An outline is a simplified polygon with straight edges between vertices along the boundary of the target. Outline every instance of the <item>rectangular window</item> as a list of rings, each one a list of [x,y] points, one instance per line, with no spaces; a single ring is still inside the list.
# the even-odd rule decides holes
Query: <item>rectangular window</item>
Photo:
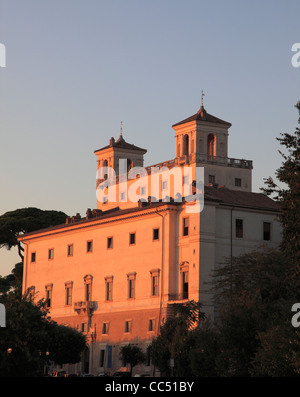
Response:
[[[88,332],[88,328],[87,323],[81,323],[81,332],[83,333],[87,333]]]
[[[71,245],[68,245],[67,254],[69,256],[73,256],[73,244],[69,244]]]
[[[99,367],[104,367],[105,357],[105,350],[103,349],[100,350],[99,361]]]
[[[158,229],[153,229],[153,240],[159,240],[159,229],[157,228]]]
[[[67,285],[66,288],[65,293],[66,291],[66,305],[70,306],[72,303],[72,287],[69,285]]]
[[[241,219],[236,219],[236,237],[239,238],[243,238],[243,220]]]
[[[127,320],[126,322],[125,320],[124,332],[126,333],[130,333],[131,331],[132,326],[132,322],[131,320]]]
[[[183,218],[183,236],[187,236],[189,233],[189,218]]]
[[[54,258],[54,249],[49,249],[48,252],[48,258],[49,260],[53,260]]]
[[[130,233],[129,239],[129,243],[130,245],[134,245],[136,240],[135,237],[135,233]]]
[[[48,284],[50,285],[47,285],[45,289],[46,289],[46,307],[49,308],[52,306],[52,284]]]
[[[112,249],[113,247],[113,237],[108,237],[107,240],[107,249]]]
[[[158,296],[159,294],[159,289],[158,278],[159,280],[158,274],[153,274],[151,278],[152,278],[152,284],[151,288],[152,296]]]
[[[112,293],[113,285],[113,281],[112,277],[107,277],[105,280],[105,297],[106,301],[112,301]]]
[[[148,326],[148,331],[151,332],[155,331],[155,319],[149,319]]]
[[[242,184],[241,179],[242,178],[235,178],[235,186],[240,187],[241,187]]]
[[[267,222],[264,222],[263,225],[263,240],[267,241],[271,240],[271,223]]]
[[[168,182],[166,181],[162,181],[162,190],[166,190],[168,186]]]
[[[91,283],[87,283],[86,285],[85,283],[85,297],[86,301],[90,301],[91,299],[91,295],[92,293],[91,288],[92,290],[92,285]]]
[[[102,329],[102,334],[108,334],[109,328],[109,322],[103,322]]]
[[[93,250],[93,241],[87,241],[87,252],[92,252]]]
[[[210,175],[209,174],[208,179],[209,184],[215,184],[215,175]]]
[[[129,279],[129,291],[128,298],[130,299],[134,299],[135,297],[135,279]]]
[[[183,292],[183,299],[188,299],[188,292],[189,276],[188,278],[189,273],[186,271],[182,273],[183,286],[182,290]]]
[[[37,253],[33,252],[31,254],[31,262],[34,263],[36,262],[36,254]]]

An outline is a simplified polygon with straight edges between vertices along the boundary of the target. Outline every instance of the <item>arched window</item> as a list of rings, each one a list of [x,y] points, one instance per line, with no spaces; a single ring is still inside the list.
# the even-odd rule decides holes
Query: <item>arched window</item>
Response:
[[[215,157],[216,155],[216,138],[213,134],[209,134],[207,140],[207,155],[211,157]]]
[[[182,155],[185,156],[189,155],[189,137],[186,133],[186,135],[184,135],[183,140],[183,151]]]

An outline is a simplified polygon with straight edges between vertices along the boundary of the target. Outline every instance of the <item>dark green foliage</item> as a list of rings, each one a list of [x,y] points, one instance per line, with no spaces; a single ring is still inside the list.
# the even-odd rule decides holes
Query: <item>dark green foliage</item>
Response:
[[[12,271],[12,273],[6,276],[0,276],[0,296],[7,293],[12,290],[19,289],[20,291],[22,287],[23,267],[23,263],[21,262],[17,263]]]
[[[203,324],[202,326],[198,327],[190,332],[187,341],[187,345],[189,353],[188,357],[189,361],[190,369],[190,375],[198,377],[213,377],[218,376],[218,359],[220,355],[220,344],[219,340],[220,338],[218,332],[209,325]]]
[[[145,362],[146,358],[145,353],[138,346],[134,346],[134,345],[129,344],[122,347],[120,351],[120,357],[124,363],[125,364],[130,364],[130,374],[132,374],[132,370],[135,366],[144,362]]]
[[[5,305],[6,313],[6,328],[0,328],[0,376],[42,376],[44,372],[44,366],[47,359],[56,360],[60,363],[73,362],[78,362],[80,359],[80,354],[85,346],[85,337],[77,331],[57,324],[49,318],[48,311],[43,300],[33,304],[27,295],[21,296],[20,288],[1,296],[0,301]]]
[[[276,172],[276,177],[285,187],[279,187],[272,178],[267,178],[266,183],[267,187],[263,189],[269,195],[273,194],[279,203],[281,212],[282,238],[281,250],[287,254],[299,272],[300,266],[300,129],[297,127],[294,134],[285,133],[281,134],[281,138],[277,138],[281,145],[285,147],[288,153],[279,152],[282,156],[284,160],[281,167]],[[300,100],[295,107],[298,109],[299,115],[298,122],[300,126]]]
[[[200,321],[204,319],[204,314],[200,311],[201,307],[200,303],[194,301],[190,301],[184,304],[173,304],[174,316],[167,319],[165,323],[160,330],[160,334],[151,342],[151,356],[153,364],[166,376],[172,375],[172,369],[170,365],[170,358],[174,359],[174,365],[173,376],[191,376],[191,371],[189,363],[189,348],[187,342],[191,329],[196,327],[199,325]]]
[[[86,346],[86,340],[84,335],[76,330],[72,328],[67,326],[61,325],[51,322],[49,325],[49,332],[50,338],[48,348],[49,346],[49,359],[54,362],[58,364],[70,363],[78,363],[81,359],[81,353]]]
[[[65,223],[67,215],[60,211],[44,210],[29,207],[8,212],[0,216],[0,248],[3,247],[10,249],[16,245],[20,256],[23,261],[23,249],[17,239],[19,235],[31,232],[52,226]]]

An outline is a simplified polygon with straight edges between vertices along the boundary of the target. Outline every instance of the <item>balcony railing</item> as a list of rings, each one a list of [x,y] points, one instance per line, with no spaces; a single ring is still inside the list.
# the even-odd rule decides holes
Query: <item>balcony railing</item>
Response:
[[[78,301],[74,303],[74,311],[75,311],[79,314],[86,313],[90,316],[95,309],[96,307],[96,302],[94,301]]]

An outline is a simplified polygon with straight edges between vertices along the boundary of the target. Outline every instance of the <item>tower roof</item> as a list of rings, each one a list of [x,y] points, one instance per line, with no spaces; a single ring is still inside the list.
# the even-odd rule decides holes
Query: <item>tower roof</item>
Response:
[[[110,148],[110,147],[124,149],[137,151],[145,153],[147,152],[147,150],[134,145],[126,142],[122,135],[121,134],[119,138],[116,142],[114,138],[111,138],[110,140],[110,144],[97,150],[95,150],[95,153],[102,150]]]
[[[228,122],[218,118],[206,112],[206,111],[203,105],[202,104],[199,110],[196,114],[195,114],[177,123],[172,126],[173,127],[183,124],[193,121],[201,121],[214,123],[226,125],[229,127],[232,125]]]

